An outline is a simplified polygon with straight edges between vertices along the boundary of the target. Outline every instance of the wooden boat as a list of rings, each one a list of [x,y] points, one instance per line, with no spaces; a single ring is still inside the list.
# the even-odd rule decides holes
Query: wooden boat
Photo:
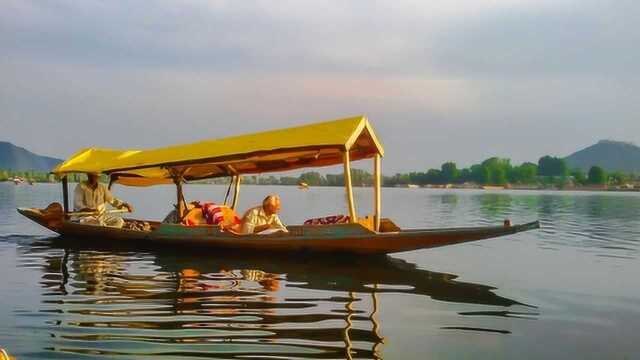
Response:
[[[512,234],[540,227],[537,221],[514,226],[508,221],[498,226],[433,229],[401,229],[390,220],[381,217],[381,159],[384,152],[366,116],[350,118],[217,140],[150,150],[117,150],[93,148],[82,150],[52,170],[63,182],[63,205],[51,206],[47,209],[18,208],[21,214],[61,235],[82,241],[100,239],[110,242],[134,241],[151,246],[163,245],[200,246],[266,251],[308,251],[383,254],[443,246]],[[232,177],[234,196],[230,207],[236,210],[242,175],[282,171],[303,168],[343,164],[345,177],[345,194],[349,212],[349,223],[321,225],[296,225],[288,227],[289,232],[266,235],[241,235],[221,230],[215,226],[187,226],[147,221],[144,230],[121,229],[81,224],[70,220],[67,175],[73,173],[101,173],[110,177],[110,185],[143,186],[172,183],[176,186],[178,217],[183,218],[186,204],[181,186],[186,182],[226,176]],[[374,178],[373,190],[374,202],[373,215],[358,217],[354,201],[350,167],[351,161],[373,158]]]

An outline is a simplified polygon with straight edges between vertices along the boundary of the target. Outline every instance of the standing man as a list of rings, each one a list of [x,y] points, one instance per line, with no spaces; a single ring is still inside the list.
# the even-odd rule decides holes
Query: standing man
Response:
[[[285,225],[282,223],[277,214],[280,210],[280,198],[276,195],[268,195],[263,201],[262,205],[249,209],[242,218],[241,225],[241,233],[246,234],[270,233],[279,232],[288,232]]]
[[[133,212],[133,206],[114,197],[106,186],[98,181],[99,177],[97,173],[87,173],[88,180],[78,183],[74,191],[74,211],[95,212],[98,214],[80,218],[79,222],[85,224],[122,228],[124,224],[124,220],[119,217],[111,215],[105,212],[107,203],[116,208],[127,208],[129,212]]]

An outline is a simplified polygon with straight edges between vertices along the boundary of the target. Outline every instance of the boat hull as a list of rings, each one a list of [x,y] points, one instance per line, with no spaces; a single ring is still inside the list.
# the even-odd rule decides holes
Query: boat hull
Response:
[[[40,210],[20,208],[19,213],[63,236],[66,240],[82,243],[106,242],[111,244],[134,243],[139,246],[151,248],[164,245],[173,246],[206,247],[255,251],[330,252],[369,254],[385,254],[438,247],[508,235],[539,228],[539,221],[524,224],[481,227],[406,230],[395,229],[391,231],[375,232],[360,224],[337,224],[331,225],[289,226],[289,233],[280,233],[268,235],[240,235],[222,231],[212,226],[184,226],[176,224],[166,224],[151,222],[151,231],[143,231],[113,228],[81,224],[65,220],[52,221],[46,218]]]

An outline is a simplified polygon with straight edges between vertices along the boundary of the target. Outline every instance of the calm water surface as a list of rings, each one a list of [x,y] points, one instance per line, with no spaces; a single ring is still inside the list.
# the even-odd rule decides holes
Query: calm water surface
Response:
[[[216,358],[237,359],[270,358],[505,359],[640,359],[640,193],[547,192],[402,189],[383,189],[383,213],[403,227],[437,227],[496,224],[509,217],[514,223],[540,219],[543,229],[502,238],[435,249],[396,254],[386,258],[295,256],[278,257],[236,253],[119,249],[95,246],[89,238],[83,247],[64,248],[52,234],[15,213],[16,206],[43,206],[60,198],[60,186],[38,184],[34,187],[0,182],[0,345],[19,359],[106,358],[142,358],[153,359]],[[294,224],[310,217],[346,212],[342,188],[313,188],[305,192],[292,187],[245,186],[241,194],[241,209],[259,202],[266,193],[280,193],[283,199],[282,220]],[[173,188],[132,189],[116,187],[115,194],[135,204],[137,217],[162,219],[174,197]],[[219,201],[227,188],[221,186],[195,185],[187,187],[188,198]],[[371,212],[371,189],[355,189],[359,213]]]

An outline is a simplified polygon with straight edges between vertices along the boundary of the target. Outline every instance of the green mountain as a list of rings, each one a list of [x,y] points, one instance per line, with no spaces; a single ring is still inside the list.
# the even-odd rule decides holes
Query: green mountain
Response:
[[[608,171],[621,171],[627,173],[635,172],[640,174],[640,147],[631,143],[607,140],[601,140],[598,143],[576,152],[565,158],[569,168],[579,168],[588,171],[591,166],[599,166]]]
[[[11,143],[0,141],[0,169],[18,171],[26,171],[30,170],[39,171],[49,171],[59,163],[63,161],[60,159],[37,155],[21,147],[16,146]]]

